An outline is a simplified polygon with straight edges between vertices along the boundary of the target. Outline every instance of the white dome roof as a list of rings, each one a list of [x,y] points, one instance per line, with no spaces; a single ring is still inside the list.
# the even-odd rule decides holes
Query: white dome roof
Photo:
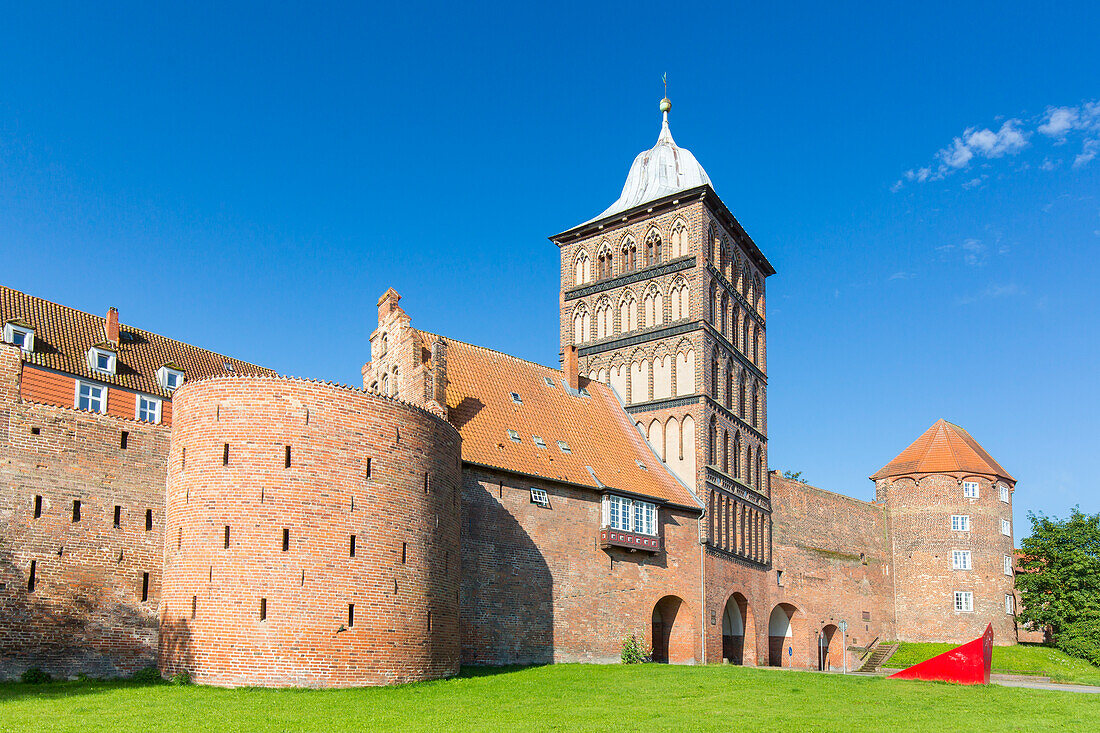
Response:
[[[666,110],[661,131],[656,144],[652,149],[639,153],[633,162],[620,196],[611,206],[591,221],[604,218],[674,193],[711,183],[708,175],[690,151],[677,146],[671,135]]]

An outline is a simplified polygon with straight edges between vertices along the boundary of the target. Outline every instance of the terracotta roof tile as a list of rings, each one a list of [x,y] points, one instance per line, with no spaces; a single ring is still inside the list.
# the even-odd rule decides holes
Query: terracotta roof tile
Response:
[[[86,357],[89,348],[105,343],[104,317],[96,316],[20,292],[0,285],[0,321],[5,322],[20,320],[35,331],[33,353],[24,353],[24,361],[51,369],[142,392],[164,396],[171,396],[158,383],[156,373],[161,367],[169,364],[185,373],[185,381],[232,373],[248,375],[275,375],[274,371],[120,323],[120,341],[116,348],[117,358],[116,374],[110,375],[90,370]],[[232,365],[233,371],[226,369],[226,364]]]
[[[1015,479],[1005,471],[965,429],[941,419],[932,426],[894,459],[872,476],[872,480],[888,477],[915,474],[946,473],[971,473],[1002,478],[1014,483]]]
[[[699,507],[692,493],[665,468],[607,385],[581,378],[581,385],[591,396],[567,392],[563,372],[491,350],[447,339],[447,398],[449,417],[461,433],[463,459],[474,463],[599,489],[604,486],[684,506]],[[510,438],[508,430],[515,430],[519,437],[518,443]],[[564,452],[557,441],[565,441],[571,452]],[[535,444],[535,435],[543,440],[545,448]],[[517,404],[510,395],[514,392],[523,404]]]

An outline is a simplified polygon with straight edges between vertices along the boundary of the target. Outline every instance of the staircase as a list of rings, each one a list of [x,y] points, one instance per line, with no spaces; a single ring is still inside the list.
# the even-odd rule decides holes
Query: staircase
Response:
[[[870,654],[858,671],[861,673],[875,673],[883,663],[884,663],[899,649],[899,644],[895,642],[891,644],[880,642],[873,647]]]

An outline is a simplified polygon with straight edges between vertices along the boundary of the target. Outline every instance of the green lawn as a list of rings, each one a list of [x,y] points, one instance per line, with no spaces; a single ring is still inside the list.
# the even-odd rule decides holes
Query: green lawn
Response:
[[[906,730],[946,730],[979,720],[982,731],[1100,730],[1100,696],[1000,687],[973,687],[826,674],[718,666],[699,667],[595,665],[558,665],[517,669],[468,669],[456,679],[396,687],[325,691],[215,688],[127,682],[69,682],[44,685],[0,684],[0,731],[73,731],[79,733],[141,731],[379,731],[534,730],[727,730],[742,728],[789,731]]]
[[[1013,646],[994,646],[991,669],[996,672],[1047,676],[1056,682],[1100,685],[1100,669],[1083,660],[1072,657],[1057,649],[1043,645],[1026,643]],[[954,648],[953,644],[923,643],[902,643],[897,652],[884,665],[890,668],[903,668],[913,665]]]

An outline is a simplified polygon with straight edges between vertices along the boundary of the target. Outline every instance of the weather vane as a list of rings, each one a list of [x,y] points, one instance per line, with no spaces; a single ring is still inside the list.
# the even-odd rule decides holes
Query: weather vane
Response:
[[[665,96],[661,101],[659,106],[661,111],[665,115],[667,121],[667,114],[671,108],[671,103],[667,95],[667,72],[662,75],[662,82],[664,86],[664,90]]]
[[[665,72],[662,77],[662,80],[664,88],[664,97],[667,98],[667,72]]]

